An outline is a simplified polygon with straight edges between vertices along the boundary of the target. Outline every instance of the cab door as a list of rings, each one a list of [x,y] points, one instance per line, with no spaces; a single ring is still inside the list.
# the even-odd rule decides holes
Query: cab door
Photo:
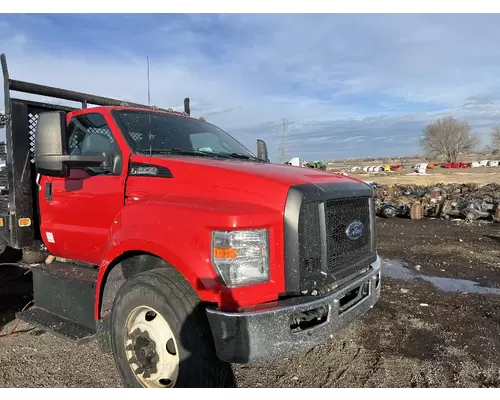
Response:
[[[109,115],[87,109],[69,115],[69,120],[67,132],[68,154],[91,155],[110,153],[116,155],[119,168],[113,174],[101,168],[71,168],[69,176],[65,178],[43,176],[40,182],[39,198],[41,221],[41,231],[44,242],[51,253],[57,256],[99,265],[109,242],[110,230],[124,205],[124,192],[127,163],[119,144],[120,136],[109,127],[117,128]]]

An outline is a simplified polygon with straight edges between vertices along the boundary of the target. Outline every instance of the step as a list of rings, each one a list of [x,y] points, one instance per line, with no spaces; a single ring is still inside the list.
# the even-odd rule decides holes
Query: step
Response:
[[[96,332],[89,328],[59,316],[48,311],[37,307],[32,308],[15,314],[18,319],[65,340],[74,344],[79,345],[86,343],[94,339]]]

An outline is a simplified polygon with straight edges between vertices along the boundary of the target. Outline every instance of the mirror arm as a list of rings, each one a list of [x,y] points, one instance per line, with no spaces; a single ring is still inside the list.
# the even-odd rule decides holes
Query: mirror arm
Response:
[[[36,157],[37,161],[44,162],[44,161],[51,162],[60,162],[70,167],[87,167],[98,166],[106,161],[106,157],[103,155],[88,156],[74,155],[41,155]]]

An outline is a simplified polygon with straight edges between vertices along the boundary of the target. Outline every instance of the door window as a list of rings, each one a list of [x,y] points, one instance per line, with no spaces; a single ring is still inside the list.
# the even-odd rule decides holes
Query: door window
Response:
[[[100,114],[89,114],[73,117],[70,122],[68,128],[68,154],[75,155],[95,155],[103,153],[118,153],[118,147],[109,127],[106,122],[105,118]]]
[[[72,118],[68,126],[68,155],[99,155],[103,153],[114,154],[120,154],[119,148],[103,115],[95,113],[77,116]],[[88,172],[99,173],[105,172],[101,167],[93,168],[85,168]]]

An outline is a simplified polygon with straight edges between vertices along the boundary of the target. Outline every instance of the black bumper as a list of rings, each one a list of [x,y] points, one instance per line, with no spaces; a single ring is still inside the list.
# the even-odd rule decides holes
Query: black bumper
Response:
[[[307,350],[328,340],[336,332],[341,330],[374,306],[380,295],[380,259],[378,256],[369,271],[326,295],[318,298],[300,297],[275,302],[233,313],[210,309],[206,310],[213,335],[218,357],[224,361],[232,363],[247,363],[272,359],[298,351]],[[292,330],[292,321],[297,321],[296,317],[310,319],[311,314],[315,316],[316,325],[299,331]]]

